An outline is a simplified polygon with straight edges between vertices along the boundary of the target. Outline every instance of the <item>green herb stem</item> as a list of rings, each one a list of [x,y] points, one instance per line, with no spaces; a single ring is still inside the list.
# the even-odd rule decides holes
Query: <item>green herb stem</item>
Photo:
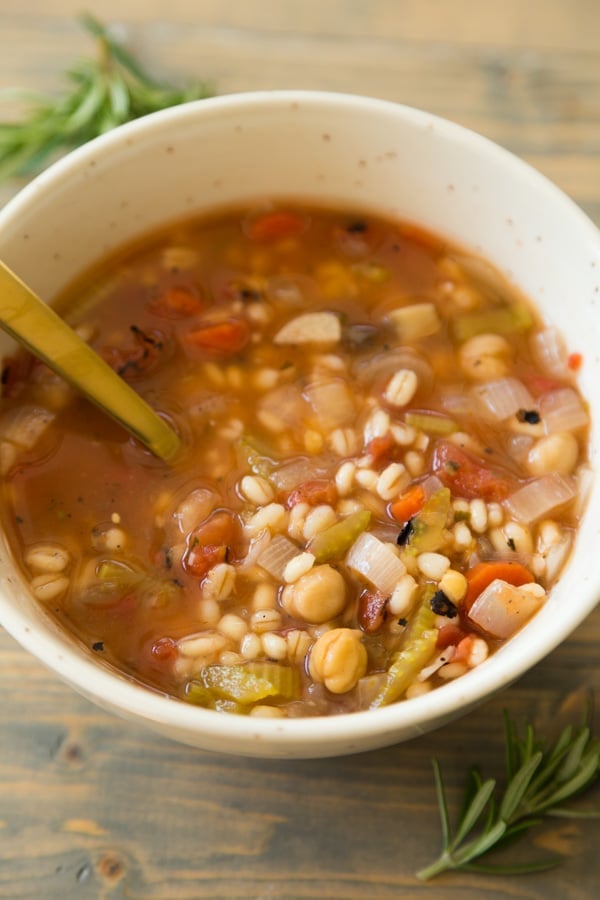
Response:
[[[0,122],[0,183],[14,176],[28,176],[39,170],[61,152],[74,148],[128,121],[159,110],[209,96],[214,92],[207,82],[198,82],[181,88],[161,83],[147,73],[127,50],[111,36],[107,28],[91,15],[85,14],[80,17],[81,24],[98,43],[97,59],[82,59],[66,71],[68,87],[62,96],[54,97],[10,87],[0,93],[0,101],[23,101],[29,108],[29,114],[21,122]]]
[[[538,824],[547,816],[594,818],[600,817],[600,812],[579,813],[561,805],[591,786],[600,774],[600,740],[594,738],[587,723],[575,731],[568,725],[553,744],[541,740],[529,724],[522,740],[514,723],[505,715],[505,749],[506,783],[502,792],[494,779],[482,780],[476,768],[470,770],[461,812],[454,832],[451,826],[444,783],[439,763],[434,759],[433,764],[437,798],[441,816],[442,852],[434,862],[417,873],[418,879],[428,880],[446,871],[459,870],[506,875],[539,872],[554,867],[561,859],[556,856],[519,865],[491,865],[475,862],[492,850],[497,849]]]

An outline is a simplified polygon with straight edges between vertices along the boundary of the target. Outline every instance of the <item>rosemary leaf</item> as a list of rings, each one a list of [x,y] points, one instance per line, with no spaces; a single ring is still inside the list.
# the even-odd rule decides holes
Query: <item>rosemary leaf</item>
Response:
[[[593,738],[588,723],[576,730],[567,725],[553,744],[539,737],[531,724],[526,726],[524,737],[520,737],[517,727],[504,713],[506,784],[502,791],[493,779],[482,780],[477,769],[470,769],[461,810],[455,831],[451,826],[443,777],[439,763],[434,759],[434,775],[442,825],[442,851],[435,861],[417,873],[419,879],[428,880],[446,871],[457,870],[506,875],[539,872],[553,867],[560,862],[560,857],[554,856],[524,864],[489,865],[476,861],[491,851],[505,846],[550,816],[600,818],[600,811],[579,813],[561,805],[595,783],[600,773],[600,740]]]
[[[30,111],[21,122],[0,122],[0,183],[12,177],[33,174],[61,152],[74,148],[109,130],[135,118],[169,107],[210,96],[213,89],[206,83],[200,82],[180,88],[161,83],[147,73],[124,47],[110,35],[104,25],[88,14],[79,17],[82,25],[97,42],[98,58],[80,60],[65,72],[67,86],[63,96],[53,97],[12,87],[0,91],[0,103],[18,100]]]

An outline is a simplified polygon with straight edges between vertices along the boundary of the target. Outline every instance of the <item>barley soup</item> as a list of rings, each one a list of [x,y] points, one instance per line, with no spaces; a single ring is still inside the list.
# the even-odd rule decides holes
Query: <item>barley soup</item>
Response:
[[[158,691],[214,710],[262,716],[320,715],[368,709],[420,695],[475,668],[537,612],[568,557],[576,529],[587,470],[588,413],[575,384],[581,359],[493,269],[419,229],[369,216],[289,205],[231,212],[181,224],[106,261],[64,297],[62,307],[87,341],[180,432],[184,448],[171,466],[157,460],[41,364],[22,352],[4,361],[0,433],[4,515],[12,543],[36,598],[55,619],[102,660]]]

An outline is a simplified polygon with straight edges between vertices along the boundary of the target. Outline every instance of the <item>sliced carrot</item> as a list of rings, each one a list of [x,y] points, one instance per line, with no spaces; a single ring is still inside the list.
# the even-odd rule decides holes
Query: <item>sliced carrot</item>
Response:
[[[477,563],[465,573],[467,581],[467,591],[461,608],[468,612],[477,598],[487,586],[497,579],[508,583],[516,587],[534,582],[535,578],[525,566],[515,561],[498,560]]]
[[[284,210],[275,210],[258,216],[247,225],[247,234],[252,241],[263,243],[270,243],[285,238],[297,236],[303,232],[306,226],[306,219],[298,213]]]
[[[159,295],[151,304],[152,310],[158,314],[171,318],[181,318],[193,315],[197,313],[202,309],[203,305],[199,297],[190,289],[181,285],[173,285],[163,290]]]
[[[245,346],[249,338],[249,328],[245,321],[232,319],[227,321],[202,325],[191,330],[184,335],[184,340],[187,346],[194,350],[207,352],[219,356],[229,356],[241,351]]]
[[[425,496],[423,487],[419,484],[413,486],[394,502],[390,504],[389,511],[393,518],[401,524],[406,523],[420,511],[425,501]]]

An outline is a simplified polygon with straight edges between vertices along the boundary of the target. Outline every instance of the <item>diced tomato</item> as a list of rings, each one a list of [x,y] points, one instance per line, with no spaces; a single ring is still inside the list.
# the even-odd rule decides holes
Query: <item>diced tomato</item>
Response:
[[[249,339],[250,331],[248,324],[244,320],[236,319],[232,319],[222,322],[205,324],[197,327],[185,333],[183,339],[187,347],[195,351],[200,351],[214,356],[225,357],[233,355],[241,351],[246,345]]]
[[[384,460],[388,459],[395,446],[395,442],[392,434],[388,432],[387,434],[382,436],[373,438],[366,446],[365,450],[365,454],[372,458],[374,466]]]
[[[151,649],[151,655],[153,660],[159,663],[168,663],[173,661],[177,656],[177,647],[175,641],[169,637],[163,637],[153,642]]]
[[[239,541],[239,525],[235,516],[228,512],[221,510],[214,513],[188,536],[187,547],[182,560],[184,571],[197,578],[203,578],[213,566],[228,559],[230,555],[236,553],[236,546]]]
[[[249,222],[247,226],[247,234],[251,240],[260,243],[272,243],[279,240],[300,235],[306,229],[307,221],[304,216],[296,212],[284,210],[274,210],[258,216]]]
[[[162,357],[165,346],[165,342],[163,334],[157,331],[145,331],[135,325],[131,325],[130,330],[134,342],[131,346],[122,348],[110,346],[102,349],[101,354],[107,363],[121,376],[126,379],[145,373],[152,369]]]
[[[517,486],[507,473],[499,468],[489,466],[482,460],[449,441],[441,440],[436,446],[433,454],[432,469],[446,487],[450,489],[453,495],[469,499],[481,498],[487,501],[503,501]]]
[[[386,596],[380,591],[372,591],[366,590],[359,596],[358,611],[358,621],[361,628],[366,634],[373,634],[379,631],[383,625],[385,612]]]
[[[452,623],[443,626],[439,629],[436,642],[436,647],[440,649],[445,649],[449,646],[455,646],[461,642],[466,635],[464,631],[459,626]]]
[[[534,397],[534,399],[545,393],[558,389],[562,386],[561,382],[550,377],[534,373],[531,373],[524,376],[523,380],[526,386]]]
[[[287,505],[289,509],[301,502],[305,502],[312,506],[323,504],[334,504],[337,498],[337,491],[334,483],[326,480],[312,480],[300,484],[295,490],[291,492],[287,499]]]
[[[190,288],[180,285],[173,285],[164,290],[159,295],[150,305],[151,310],[160,315],[170,318],[185,318],[196,314],[201,311],[204,305],[199,296]]]

